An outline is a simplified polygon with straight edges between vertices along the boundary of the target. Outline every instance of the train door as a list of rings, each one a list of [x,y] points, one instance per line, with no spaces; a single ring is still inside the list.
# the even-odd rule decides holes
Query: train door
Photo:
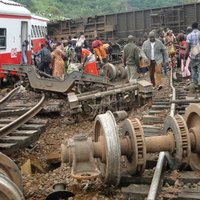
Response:
[[[28,41],[29,41],[28,38],[28,22],[24,21],[22,21],[21,24],[21,63],[23,64],[27,64],[28,62],[28,58],[26,57],[28,57],[27,53],[29,44]]]
[[[23,43],[26,39],[28,42],[28,22],[22,21],[21,24],[21,43]]]

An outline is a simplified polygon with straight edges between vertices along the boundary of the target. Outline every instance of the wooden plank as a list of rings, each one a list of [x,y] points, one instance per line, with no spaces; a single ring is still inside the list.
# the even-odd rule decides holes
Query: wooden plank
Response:
[[[164,114],[166,113],[162,110],[151,110],[147,113],[150,115],[159,114]]]
[[[45,124],[49,121],[45,119],[39,119],[35,118],[37,119],[32,119],[25,123],[28,124],[32,123],[37,124]],[[10,117],[8,118],[0,118],[0,124],[6,124],[11,122],[15,120],[16,119],[18,118],[16,117]]]
[[[178,178],[178,180],[183,182],[184,184],[191,183],[195,183],[195,184],[199,182],[200,182],[200,177],[199,173],[192,171],[188,171],[180,172],[172,171],[174,172],[168,173],[164,176],[164,180],[168,182],[170,185],[174,185],[175,182]]]
[[[14,145],[12,145],[8,148],[4,148],[0,146],[0,149],[2,153],[9,155],[16,151],[20,148],[24,148],[37,141],[40,135],[42,130],[40,129],[38,129],[34,134],[30,134],[28,137],[27,136],[25,140],[15,141],[17,143]]]
[[[38,129],[45,126],[45,124],[34,124],[30,123],[32,124],[24,124],[20,127],[18,128],[19,130],[23,129],[28,130],[33,130]],[[4,126],[8,124],[0,124],[0,128],[4,127]]]
[[[148,130],[148,132],[153,133],[157,132],[161,132],[162,127],[151,125],[145,125],[147,124],[143,125],[142,126],[144,130]]]
[[[168,199],[173,200],[200,200],[200,190],[198,188],[192,189],[193,188],[187,189],[170,188],[164,188],[166,187],[162,188],[162,192],[163,200],[170,200]]]
[[[9,134],[9,136],[29,136],[38,132],[38,130],[17,130]]]
[[[17,129],[19,130],[23,130],[21,129],[26,130],[35,130],[45,127],[45,125],[43,124],[26,124],[22,125],[22,126]]]
[[[0,117],[7,117],[15,115],[22,115],[31,109],[18,109],[16,110],[10,110],[0,111]]]
[[[5,143],[20,142],[25,140],[28,139],[28,136],[7,136],[0,138],[0,143],[4,143],[5,141]]]
[[[7,118],[0,118],[0,123],[7,124],[5,123],[9,123],[15,120],[16,119],[18,118],[16,117],[11,117]]]
[[[165,109],[169,109],[171,107],[168,105],[152,105],[152,109],[155,110]]]
[[[48,123],[48,119],[39,119],[35,118],[37,119],[32,119],[25,123],[28,124],[32,124],[30,123],[35,124],[39,124],[43,125],[41,124],[46,125]]]
[[[1,128],[7,125],[7,123],[1,123],[0,125],[0,129]]]
[[[133,184],[129,185],[130,186],[124,188],[124,186],[121,190],[123,194],[125,199],[134,200],[144,200],[147,196],[149,191],[149,187],[151,186],[147,185],[140,185]]]
[[[150,176],[133,176],[135,177],[126,174],[124,173],[125,174],[122,173],[121,177],[120,184],[122,187],[126,187],[132,184],[137,184],[150,185],[152,180],[152,177]]]
[[[192,200],[200,200],[200,190],[198,189],[187,189],[189,190],[185,190],[178,194],[178,198],[176,199],[181,200],[189,200],[187,199]]]
[[[14,142],[12,143],[0,143],[0,150],[5,149],[10,149],[11,147],[16,145],[18,143]]]
[[[156,123],[163,124],[164,120],[163,118],[159,116],[145,115],[144,115],[142,119],[143,123],[148,125],[149,124],[155,124]]]

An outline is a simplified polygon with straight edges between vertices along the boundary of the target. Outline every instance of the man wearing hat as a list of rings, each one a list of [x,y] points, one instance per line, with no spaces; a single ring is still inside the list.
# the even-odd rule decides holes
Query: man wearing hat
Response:
[[[128,38],[128,44],[124,46],[123,53],[124,65],[127,66],[128,72],[128,81],[132,83],[136,83],[136,80],[138,76],[137,69],[138,64],[139,66],[139,49],[134,43],[134,37],[131,35],[129,35]]]

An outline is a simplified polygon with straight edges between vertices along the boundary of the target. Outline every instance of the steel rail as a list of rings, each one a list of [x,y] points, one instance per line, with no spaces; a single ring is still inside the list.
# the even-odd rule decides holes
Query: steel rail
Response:
[[[4,136],[9,134],[10,133],[14,130],[15,130],[25,123],[38,113],[42,108],[43,104],[45,100],[45,96],[46,95],[42,94],[42,97],[40,101],[32,108],[21,116],[5,126],[0,129],[0,136]]]
[[[172,103],[179,104],[183,104],[196,103],[200,103],[200,99],[186,99],[182,100],[172,100],[170,101],[171,105]]]
[[[166,160],[165,152],[160,152],[159,155],[158,161],[156,167],[150,187],[149,192],[147,198],[147,200],[155,200],[157,196],[158,191],[161,178],[161,176],[164,164],[165,164]],[[176,91],[173,85],[173,71],[171,68],[170,79],[170,86],[172,90],[172,98],[171,102],[175,101],[176,99]],[[174,116],[175,112],[175,103],[171,103],[170,111],[170,115],[173,116]]]
[[[166,152],[161,152],[160,151],[159,156],[156,167],[155,169],[153,178],[151,184],[147,199],[148,200],[155,200],[157,195],[158,189],[160,184],[160,180],[162,172],[163,167],[165,162],[166,162],[165,153]]]
[[[130,86],[125,86],[124,88],[124,86],[120,88],[118,88],[111,90],[100,92],[98,92],[94,94],[84,95],[86,94],[80,95],[78,95],[78,100],[80,101],[84,101],[97,98],[102,97],[109,95],[111,95],[115,93],[124,92],[132,91],[138,89],[138,86],[136,85],[128,85]]]
[[[5,105],[5,102],[6,104],[9,100],[9,99],[13,97],[16,93],[17,92],[20,90],[21,86],[19,86],[17,87],[12,90],[4,97],[0,100],[0,108]]]
[[[175,101],[176,99],[176,91],[173,85],[173,69],[171,69],[170,80],[170,86],[172,90],[172,101]],[[174,116],[175,114],[175,103],[172,103],[171,105],[170,112],[170,116]]]

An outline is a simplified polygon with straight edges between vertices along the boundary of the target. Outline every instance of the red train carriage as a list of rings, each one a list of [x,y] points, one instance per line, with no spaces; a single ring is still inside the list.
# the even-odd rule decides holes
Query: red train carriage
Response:
[[[31,65],[31,48],[33,48],[33,51],[38,51],[40,48],[40,46],[45,40],[47,24],[48,19],[35,16],[31,15],[31,12],[20,4],[13,1],[7,0],[1,0],[0,3],[0,84],[3,80],[6,81],[10,74],[16,74],[11,72],[8,76],[5,72],[1,70],[1,64],[18,64],[22,63],[22,45],[24,41],[28,41],[27,49],[26,51],[27,63]]]
[[[41,17],[33,15],[31,17],[31,35],[33,51],[36,52],[40,50],[40,46],[45,42],[46,34],[47,36],[47,22],[50,21],[46,18]]]

